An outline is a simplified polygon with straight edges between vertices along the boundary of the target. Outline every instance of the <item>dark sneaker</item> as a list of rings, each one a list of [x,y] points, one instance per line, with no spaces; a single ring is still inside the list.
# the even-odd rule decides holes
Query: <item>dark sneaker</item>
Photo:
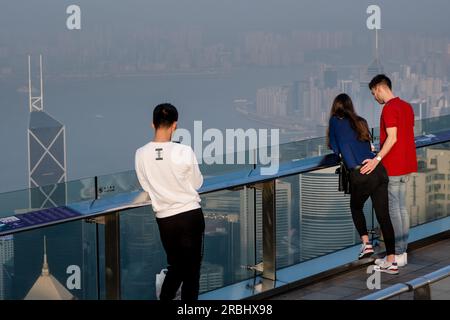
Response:
[[[360,253],[358,258],[360,259],[367,258],[373,255],[374,253],[374,251],[372,246],[370,243],[366,243],[362,245]]]

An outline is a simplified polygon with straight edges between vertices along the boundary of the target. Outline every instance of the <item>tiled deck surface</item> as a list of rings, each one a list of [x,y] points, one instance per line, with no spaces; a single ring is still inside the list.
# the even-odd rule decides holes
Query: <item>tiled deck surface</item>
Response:
[[[367,273],[367,265],[359,268],[324,280],[320,282],[274,296],[269,299],[278,300],[353,300],[375,292],[368,289],[366,283],[369,276]],[[400,275],[381,274],[381,289],[385,288],[398,283],[406,282],[450,265],[450,239],[446,239],[412,251],[408,255],[408,265],[400,269]],[[441,300],[450,300],[450,277],[432,285],[431,286],[432,299]],[[413,293],[406,293],[394,299],[412,299]]]

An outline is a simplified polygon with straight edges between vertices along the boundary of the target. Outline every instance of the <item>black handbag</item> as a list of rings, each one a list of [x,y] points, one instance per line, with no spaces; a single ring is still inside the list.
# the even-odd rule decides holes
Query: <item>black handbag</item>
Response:
[[[350,194],[351,192],[350,179],[350,172],[347,168],[342,160],[341,159],[339,166],[336,170],[335,173],[339,175],[338,178],[338,191],[343,192],[346,194]]]

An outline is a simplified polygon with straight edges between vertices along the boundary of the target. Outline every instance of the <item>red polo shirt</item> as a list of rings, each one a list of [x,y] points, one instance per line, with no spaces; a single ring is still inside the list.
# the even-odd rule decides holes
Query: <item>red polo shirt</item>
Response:
[[[388,153],[382,160],[382,162],[386,169],[389,176],[396,176],[408,174],[413,172],[417,172],[417,160],[414,133],[414,113],[410,104],[397,97],[388,101],[383,108],[381,116],[380,127],[380,147],[382,148],[387,136],[386,128],[397,127],[397,141]]]

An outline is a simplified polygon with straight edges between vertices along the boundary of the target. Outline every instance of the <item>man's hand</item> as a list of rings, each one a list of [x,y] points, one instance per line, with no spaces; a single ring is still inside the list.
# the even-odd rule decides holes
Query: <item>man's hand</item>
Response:
[[[360,169],[360,173],[363,174],[370,174],[376,167],[379,163],[381,161],[379,161],[375,158],[373,159],[367,159],[363,161],[363,167]]]

